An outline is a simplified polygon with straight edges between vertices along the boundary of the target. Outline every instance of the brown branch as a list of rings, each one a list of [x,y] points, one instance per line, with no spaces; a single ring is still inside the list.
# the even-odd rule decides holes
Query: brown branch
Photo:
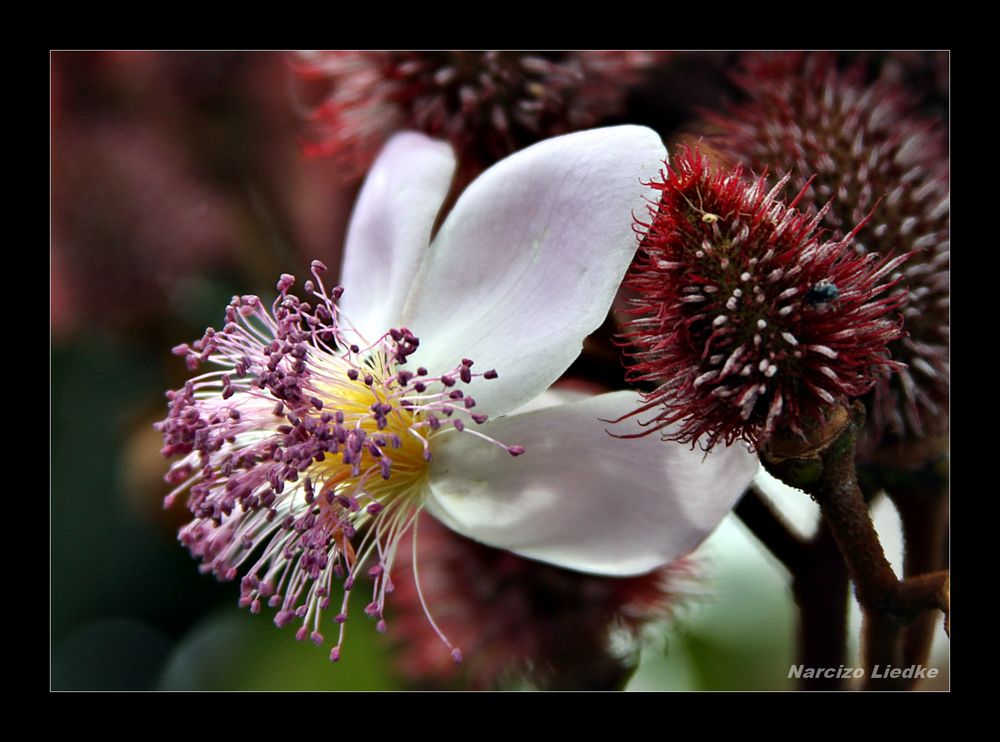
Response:
[[[748,528],[793,575],[799,571],[799,566],[807,557],[808,543],[792,530],[782,517],[758,490],[755,485],[751,485],[733,510]]]
[[[809,667],[836,668],[844,663],[846,655],[846,641],[848,574],[842,558],[829,529],[823,523],[812,540],[805,540],[792,530],[784,519],[755,487],[751,486],[735,508],[735,512],[755,536],[785,567],[791,575],[793,595],[799,610],[799,621],[797,663]],[[835,677],[802,678],[798,687],[804,690],[837,690],[843,688],[843,681]]]
[[[924,611],[937,610],[947,613],[949,609],[950,595],[950,578],[947,569],[933,573],[921,575],[904,580],[899,583],[894,597],[893,610],[900,616],[912,618]]]
[[[864,613],[864,661],[867,671],[867,687],[874,689],[897,689],[903,687],[904,680],[875,676],[875,668],[884,671],[889,664],[897,668],[902,662],[901,630],[930,606],[948,612],[948,582],[946,572],[899,582],[886,558],[857,481],[854,462],[855,439],[864,422],[865,410],[861,402],[856,402],[848,415],[833,415],[816,428],[804,443],[790,438],[764,453],[763,460],[770,470],[781,479],[809,492],[820,505],[824,520],[834,537],[855,585],[855,592]]]
[[[798,656],[800,663],[807,667],[838,668],[846,662],[846,649],[849,583],[847,568],[829,528],[821,522],[819,529],[809,544],[808,555],[793,578],[793,592],[800,611],[798,646]],[[803,690],[840,690],[844,688],[844,681],[836,678],[808,678],[802,677],[799,688]]]
[[[946,472],[939,471],[939,462],[932,462],[918,471],[897,472],[885,485],[887,493],[895,505],[900,516],[905,546],[904,577],[908,579],[942,570],[947,566],[947,527],[948,513]],[[927,662],[932,646],[934,633],[938,628],[938,616],[935,610],[924,611],[904,632],[903,665],[921,665]]]

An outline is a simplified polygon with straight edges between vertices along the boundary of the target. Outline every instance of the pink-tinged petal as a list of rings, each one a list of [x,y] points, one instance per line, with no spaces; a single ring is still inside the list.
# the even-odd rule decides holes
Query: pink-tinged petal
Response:
[[[399,327],[403,307],[413,279],[430,243],[431,232],[451,185],[456,162],[450,146],[415,132],[404,132],[393,137],[387,144],[370,170],[355,206],[347,236],[340,284],[346,289],[339,305],[347,317],[369,341],[374,341],[390,327]]]
[[[616,392],[569,404],[487,422],[475,429],[508,445],[524,446],[525,452],[515,458],[501,448],[467,434],[453,435],[435,442],[426,509],[452,528],[467,537],[528,557],[578,571],[617,576],[640,574],[680,558],[695,549],[735,504],[758,469],[758,460],[742,445],[718,447],[707,455],[686,445],[664,442],[657,435],[627,440],[610,436],[608,430],[624,435],[639,430],[634,419],[614,425],[601,421],[616,418],[638,405],[638,396],[630,392]]]
[[[658,135],[644,127],[622,126],[576,133],[544,141],[515,154],[492,167],[469,186],[443,224],[418,275],[404,313],[404,322],[421,340],[421,349],[414,361],[438,373],[452,369],[462,357],[473,359],[476,372],[496,368],[500,378],[488,382],[476,379],[470,391],[483,411],[496,415],[512,410],[531,400],[557,379],[580,353],[583,339],[602,323],[638,244],[632,214],[645,214],[648,187],[642,184],[658,174],[666,154]]]

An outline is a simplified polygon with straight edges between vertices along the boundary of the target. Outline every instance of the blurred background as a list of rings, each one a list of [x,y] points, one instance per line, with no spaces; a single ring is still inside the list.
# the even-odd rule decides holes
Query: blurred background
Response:
[[[201,574],[175,537],[187,511],[162,509],[164,462],[154,424],[166,415],[165,390],[182,386],[188,371],[169,350],[221,321],[224,306],[235,293],[270,295],[280,272],[304,275],[312,258],[336,266],[358,182],[329,159],[303,157],[301,97],[286,56],[278,53],[58,52],[51,55],[51,304],[52,359],[51,604],[51,684],[54,689],[397,689],[423,687],[420,680],[398,673],[392,634],[381,636],[362,614],[352,619],[342,662],[332,665],[325,651],[294,640],[294,628],[276,629],[267,610],[257,617],[237,607],[238,587]],[[630,689],[785,689],[794,646],[795,620],[786,575],[735,519],[728,520],[697,555],[705,576],[670,624],[652,626]],[[732,94],[724,73],[731,54],[679,55],[631,95],[628,120],[675,134],[698,108],[715,106]],[[813,503],[799,492],[778,492],[809,529]],[[940,75],[938,57],[900,68],[903,74]],[[890,534],[896,527],[888,505],[878,521]],[[946,669],[946,645],[936,654],[937,665]],[[936,687],[948,687],[946,671]]]

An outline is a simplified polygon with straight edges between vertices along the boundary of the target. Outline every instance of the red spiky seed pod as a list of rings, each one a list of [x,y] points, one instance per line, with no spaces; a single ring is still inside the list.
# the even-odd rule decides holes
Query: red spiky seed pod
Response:
[[[349,177],[363,172],[385,138],[396,129],[411,128],[451,141],[463,159],[470,158],[483,167],[526,145],[558,134],[589,128],[620,112],[629,89],[641,81],[645,70],[663,58],[664,53],[631,51],[535,52],[481,51],[327,51],[299,53],[292,64],[302,79],[327,83],[326,97],[309,115],[312,131],[308,154],[334,157]]]
[[[885,374],[867,399],[869,410],[868,437],[874,444],[888,436],[905,439],[946,432],[950,381],[949,346],[949,273],[950,225],[948,152],[942,122],[917,114],[916,105],[903,88],[886,80],[865,84],[860,67],[838,72],[832,54],[753,54],[744,59],[744,72],[735,78],[749,100],[709,119],[721,132],[711,143],[755,171],[791,172],[790,187],[806,189],[800,206],[816,211],[830,202],[825,223],[841,235],[865,217],[882,198],[870,223],[858,234],[858,245],[881,254],[911,252],[900,287],[910,294],[904,310],[907,334],[890,345],[891,356],[903,364],[891,374]]]
[[[661,193],[660,203],[650,207],[650,223],[639,222],[637,229],[649,230],[625,283],[635,294],[630,311],[634,316],[621,335],[633,382],[659,384],[633,416],[653,411],[645,434],[659,430],[666,439],[701,445],[705,449],[743,439],[758,449],[779,428],[802,435],[805,423],[822,415],[825,407],[868,392],[881,368],[892,365],[885,345],[901,336],[902,319],[894,313],[904,298],[892,290],[899,278],[891,276],[907,257],[884,258],[856,251],[851,244],[860,226],[841,239],[824,241],[816,231],[823,213],[811,217],[777,200],[788,176],[769,189],[764,177],[745,181],[742,168],[716,169],[699,151],[684,148],[651,186]]]
[[[460,680],[469,689],[489,689],[526,679],[544,688],[605,689],[627,675],[627,667],[611,646],[612,635],[620,631],[634,640],[651,621],[668,619],[697,577],[691,561],[684,559],[644,575],[617,578],[574,572],[521,557],[459,536],[426,517],[420,523],[417,555],[423,600],[434,607],[434,619],[463,649],[463,661],[459,666],[440,651],[440,641],[423,615],[421,595],[412,579],[399,580],[394,596],[394,636],[398,638],[397,667],[404,676],[423,684],[450,685]],[[406,546],[400,549],[400,560],[409,570],[414,552]]]

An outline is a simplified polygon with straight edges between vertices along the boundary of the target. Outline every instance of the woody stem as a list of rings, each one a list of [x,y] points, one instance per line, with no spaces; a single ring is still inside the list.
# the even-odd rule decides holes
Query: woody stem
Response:
[[[783,479],[791,478],[796,486],[806,490],[819,503],[824,521],[832,534],[845,561],[864,615],[863,659],[866,669],[867,687],[873,689],[898,689],[903,687],[903,680],[886,677],[874,677],[875,667],[900,666],[902,659],[902,630],[922,612],[930,607],[948,611],[948,574],[943,572],[899,581],[886,558],[856,477],[854,458],[856,438],[864,423],[865,411],[861,402],[855,402],[850,411],[849,421],[831,441],[800,458],[776,460],[765,453],[764,460],[773,474]]]
[[[844,663],[846,655],[847,594],[848,580],[846,567],[830,531],[823,522],[811,540],[805,540],[795,534],[755,487],[751,487],[737,505],[735,512],[761,542],[789,570],[794,598],[799,609],[797,664],[810,668],[836,668]],[[799,687],[804,690],[837,690],[843,688],[843,681],[836,677],[821,677],[801,677]]]

